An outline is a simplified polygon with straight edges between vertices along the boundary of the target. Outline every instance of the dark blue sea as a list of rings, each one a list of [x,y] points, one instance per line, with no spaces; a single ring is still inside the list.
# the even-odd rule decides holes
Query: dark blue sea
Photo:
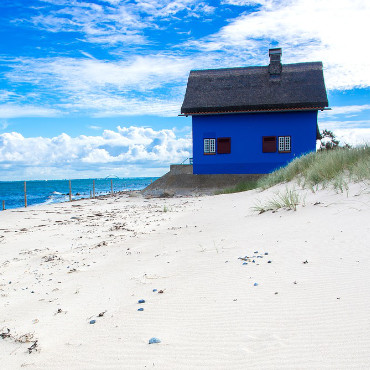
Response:
[[[27,199],[28,206],[39,204],[59,203],[69,201],[69,180],[44,180],[42,181],[26,181]],[[111,179],[113,182],[113,191],[116,192],[120,191],[139,190],[143,189],[158,177],[141,177],[139,178],[124,178],[102,179],[95,179],[95,196],[111,193]],[[2,208],[2,201],[5,201],[5,209],[24,207],[24,181],[0,181],[0,211]],[[93,179],[76,179],[71,181],[72,195],[72,199],[89,198],[93,191]]]

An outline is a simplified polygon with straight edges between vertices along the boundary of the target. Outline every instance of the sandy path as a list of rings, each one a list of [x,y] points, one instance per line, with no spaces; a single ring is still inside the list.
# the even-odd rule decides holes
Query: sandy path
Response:
[[[146,368],[169,369],[357,369],[370,367],[370,325],[368,320],[370,269],[370,196],[366,185],[351,185],[349,194],[337,194],[329,190],[312,193],[305,191],[305,207],[299,206],[297,212],[281,210],[257,215],[250,210],[258,198],[263,200],[272,196],[274,189],[260,193],[252,192],[201,198],[151,199],[120,197],[92,201],[88,200],[0,213],[0,275],[0,328],[4,334],[8,327],[13,336],[0,341],[1,362],[9,369],[17,369],[21,366],[37,369],[142,369]],[[19,343],[15,340],[24,333],[35,333],[31,343]],[[160,338],[161,344],[148,345],[150,337]],[[37,339],[37,350],[29,354],[27,349]],[[246,256],[255,261],[246,265],[238,258]],[[144,304],[137,304],[138,299],[146,299]],[[152,289],[165,291],[161,295]]]

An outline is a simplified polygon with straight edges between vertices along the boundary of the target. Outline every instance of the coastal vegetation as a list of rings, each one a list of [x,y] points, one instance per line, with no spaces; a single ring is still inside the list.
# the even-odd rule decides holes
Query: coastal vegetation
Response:
[[[329,150],[321,150],[307,154],[295,159],[286,166],[279,169],[261,178],[255,182],[241,183],[232,188],[225,189],[222,193],[231,193],[255,189],[259,188],[264,190],[281,183],[287,183],[294,180],[303,188],[308,188],[313,190],[318,186],[326,187],[331,185],[335,189],[341,191],[347,188],[347,183],[352,181],[357,182],[366,180],[370,180],[370,145],[366,145],[358,147],[339,147]]]
[[[284,193],[278,192],[275,195],[275,196],[265,202],[264,205],[259,199],[256,203],[251,209],[256,212],[261,213],[268,211],[274,211],[282,208],[296,211],[298,205],[305,201],[300,194],[294,189],[286,188]]]

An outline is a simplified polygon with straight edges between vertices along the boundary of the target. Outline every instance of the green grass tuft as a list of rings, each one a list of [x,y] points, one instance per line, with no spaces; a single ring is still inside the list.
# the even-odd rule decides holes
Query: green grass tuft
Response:
[[[287,187],[285,193],[279,193],[281,192],[276,193],[274,197],[270,199],[264,204],[261,203],[261,201],[257,201],[256,205],[252,207],[252,210],[256,212],[261,213],[268,211],[272,211],[277,210],[282,208],[296,211],[297,207],[303,200],[300,196],[295,189],[289,189]]]
[[[218,194],[227,194],[246,191],[252,190],[257,188],[257,180],[249,180],[251,181],[241,182],[236,185],[236,186],[228,188],[215,192],[216,196]]]
[[[367,145],[354,148],[340,148],[333,150],[325,150],[314,153],[310,153],[296,159],[291,162],[285,167],[281,168],[258,180],[257,186],[263,189],[266,189],[280,183],[284,183],[296,179],[298,183],[304,187],[308,187],[312,189],[319,184],[325,187],[329,184],[333,185],[335,189],[341,190],[346,189],[346,181],[349,180],[355,181],[370,180],[370,147]]]

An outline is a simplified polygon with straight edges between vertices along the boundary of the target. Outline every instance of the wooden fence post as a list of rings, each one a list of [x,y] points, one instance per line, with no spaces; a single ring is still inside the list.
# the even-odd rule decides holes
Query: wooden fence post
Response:
[[[113,197],[113,181],[111,178],[111,194]]]
[[[93,180],[93,197],[95,200],[95,180]]]
[[[24,181],[24,196],[25,208],[27,208],[27,194],[26,181]]]
[[[72,199],[71,184],[71,180],[69,180],[69,200],[71,203]]]

